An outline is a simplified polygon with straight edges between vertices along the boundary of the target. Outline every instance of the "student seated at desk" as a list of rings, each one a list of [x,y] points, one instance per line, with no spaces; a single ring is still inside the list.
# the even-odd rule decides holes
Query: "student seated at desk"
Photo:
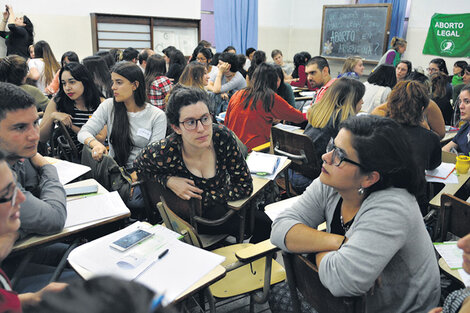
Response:
[[[328,142],[337,135],[340,123],[350,117],[355,115],[361,110],[362,100],[365,90],[364,85],[358,80],[344,77],[336,80],[327,90],[321,100],[310,107],[308,113],[308,123],[305,129],[304,134],[310,137],[313,143],[316,154],[314,157],[317,163],[318,173],[319,176],[322,161],[321,158],[325,152]],[[310,184],[313,180],[289,169],[290,182],[296,194],[301,194]]]
[[[460,116],[461,120],[466,122],[460,129],[455,137],[447,144],[442,148],[443,151],[461,153],[469,156],[470,150],[469,133],[470,129],[469,125],[470,117],[470,84],[469,84],[462,88],[459,96],[459,100],[460,106],[459,105],[460,112]]]
[[[21,208],[21,220],[20,237],[33,233],[44,235],[49,235],[63,230],[66,218],[66,195],[63,186],[59,180],[56,168],[47,162],[47,160],[37,153],[37,147],[39,140],[39,134],[38,115],[33,98],[20,88],[8,83],[0,83],[0,147],[7,155],[7,162],[17,176],[18,186],[25,195],[26,199]]]
[[[252,83],[249,87],[234,94],[231,99],[225,116],[225,120],[224,124],[235,133],[242,142],[248,147],[249,151],[255,147],[270,141],[270,130],[272,125],[275,120],[284,120],[296,123],[300,123],[305,121],[305,116],[298,110],[289,105],[285,100],[275,93],[281,82],[273,65],[263,63],[258,66],[253,75]]]
[[[430,100],[429,104],[424,111],[424,118],[421,124],[422,127],[429,129],[436,133],[441,140],[445,136],[446,132],[444,119],[441,111],[438,106],[434,101]],[[430,82],[428,78],[424,75],[415,71],[410,74],[409,80],[417,81],[423,84],[427,87],[430,87]],[[384,103],[373,110],[370,114],[382,116],[386,116],[388,110],[387,108],[388,104]]]
[[[145,179],[155,180],[163,186],[172,190],[176,195],[185,200],[196,198],[202,200],[202,216],[209,219],[217,219],[223,216],[227,211],[227,201],[237,200],[248,197],[252,193],[253,187],[252,179],[245,161],[238,147],[234,134],[224,126],[213,123],[208,107],[209,100],[206,92],[200,89],[177,86],[172,90],[166,109],[167,117],[171,126],[175,132],[163,140],[151,144],[141,151],[134,164],[139,176]],[[239,229],[239,218],[234,214],[228,221],[219,226],[210,227],[202,225],[198,226],[198,232],[215,234],[228,233],[237,236]],[[271,224],[269,219],[264,212],[255,211],[255,224],[252,242],[258,242],[268,238]]]
[[[92,149],[91,156],[95,161],[100,161],[107,152],[106,148],[96,137],[106,124],[107,126],[107,135],[109,143],[109,155],[114,158],[118,165],[126,169],[135,182],[137,177],[133,168],[133,162],[140,150],[148,144],[164,138],[167,126],[164,112],[149,103],[145,102],[146,98],[144,76],[141,69],[132,62],[123,61],[116,64],[111,73],[113,84],[114,97],[103,101],[86,124],[82,126],[78,136],[78,140]],[[137,210],[141,209],[144,205],[140,187],[135,187],[131,197],[126,203],[129,208]]]
[[[100,96],[100,92],[94,83],[91,75],[86,68],[81,64],[73,62],[64,65],[59,73],[60,82],[58,94],[49,103],[47,107],[42,121],[40,125],[40,141],[45,143],[50,139],[53,129],[55,121],[60,121],[67,127],[70,135],[80,154],[83,148],[82,144],[78,142],[77,135],[81,128],[88,120],[103,100]],[[105,127],[97,136],[99,141],[104,142],[106,135]],[[80,163],[80,160],[74,160],[75,162]]]
[[[0,149],[0,262],[4,260],[10,252],[16,239],[18,238],[18,230],[20,226],[20,206],[25,202],[26,198],[24,194],[19,187],[12,172],[9,167],[6,161],[6,156]],[[60,291],[67,285],[62,283],[54,283],[50,284],[41,290],[35,293],[18,294],[14,292],[6,274],[0,268],[0,312],[5,312],[16,313],[21,311],[31,305],[35,305],[41,298],[46,291]]]
[[[399,124],[388,118],[366,115],[351,118],[341,123],[338,135],[329,144],[323,157],[323,165],[320,177],[309,186],[296,203],[279,215],[272,225],[271,241],[283,250],[293,253],[316,253],[315,258],[321,283],[335,296],[365,296],[366,312],[425,312],[437,304],[440,297],[440,277],[433,246],[425,227],[416,199],[418,182],[422,178],[410,153],[410,144]],[[326,221],[327,232],[317,231],[316,227]]]
[[[424,180],[425,170],[431,170],[437,168],[441,163],[441,147],[439,137],[433,132],[420,126],[423,119],[423,113],[429,102],[429,97],[426,88],[419,82],[406,80],[398,83],[392,91],[388,99],[388,111],[387,116],[399,123],[403,128],[411,144],[412,148],[410,152],[413,156]],[[420,189],[418,200],[423,215],[428,214],[428,208],[429,200],[426,193],[426,186],[423,182]]]

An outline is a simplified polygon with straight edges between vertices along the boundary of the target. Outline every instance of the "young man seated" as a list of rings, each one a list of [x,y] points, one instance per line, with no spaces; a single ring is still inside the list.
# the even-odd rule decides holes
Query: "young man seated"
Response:
[[[12,84],[6,83],[0,83],[0,147],[6,154],[7,163],[17,177],[17,186],[24,194],[26,198],[20,209],[21,219],[20,238],[31,233],[46,235],[58,232],[63,229],[66,218],[66,195],[63,187],[59,180],[56,168],[37,152],[37,147],[39,139],[39,119],[33,98],[20,88]]]

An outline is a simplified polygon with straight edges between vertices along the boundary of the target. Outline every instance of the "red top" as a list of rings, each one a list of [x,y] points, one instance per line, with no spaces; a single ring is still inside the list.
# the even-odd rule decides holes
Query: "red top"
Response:
[[[295,82],[293,80],[290,84],[291,86],[300,87],[308,87],[310,91],[311,90],[315,90],[319,88],[313,88],[310,84],[310,83],[307,79],[307,75],[305,71],[305,67],[304,65],[300,65],[298,68],[298,75],[299,80]]]
[[[296,123],[300,123],[305,121],[305,115],[290,105],[282,98],[279,95],[275,94],[274,104],[270,112],[266,112],[261,101],[256,104],[256,110],[252,110],[250,106],[245,110],[243,106],[244,94],[245,90],[240,90],[231,97],[226,113],[225,118],[224,125],[233,131],[243,143],[247,146],[249,151],[255,147],[270,141],[270,130],[274,120],[284,120]]]
[[[17,293],[11,290],[11,284],[5,273],[0,269],[0,313],[6,312],[11,313],[21,313],[22,311],[21,304],[18,297]]]
[[[332,79],[329,81],[318,91],[315,99],[315,103],[319,102],[325,93],[328,88],[333,84],[336,79],[337,78],[333,79]]]

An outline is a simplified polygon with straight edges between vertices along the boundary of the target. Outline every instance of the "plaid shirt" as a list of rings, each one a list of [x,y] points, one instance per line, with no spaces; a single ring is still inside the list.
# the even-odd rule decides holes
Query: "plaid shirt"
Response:
[[[172,88],[172,82],[165,76],[157,76],[150,87],[149,93],[148,94],[148,98],[151,104],[163,110],[165,109],[165,98]]]

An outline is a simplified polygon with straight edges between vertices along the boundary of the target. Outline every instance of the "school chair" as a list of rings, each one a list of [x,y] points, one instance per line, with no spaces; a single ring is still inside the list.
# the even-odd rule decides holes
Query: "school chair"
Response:
[[[190,225],[197,231],[198,223],[210,226],[216,226],[223,223],[235,213],[235,210],[230,210],[225,216],[218,220],[209,220],[201,217],[202,214],[201,203],[200,199],[192,198],[189,200],[184,200],[180,198],[170,190],[161,186],[160,184],[154,181],[142,180],[141,188],[144,196],[144,200],[146,203],[146,208],[150,208],[146,215],[149,217],[148,221],[152,224],[159,223],[162,219],[166,227],[175,231],[178,228],[172,224],[166,215],[162,215],[160,211],[155,209],[161,198],[165,199],[166,203],[169,203],[179,217],[189,222]],[[199,237],[201,247],[207,249],[224,240],[228,237],[228,234],[206,235],[201,234]]]
[[[448,194],[442,194],[441,196],[440,223],[440,234],[439,241],[441,242],[446,241],[449,233],[461,238],[467,235],[470,231],[470,203],[463,200],[455,196]]]
[[[284,130],[276,127],[271,127],[271,137],[273,153],[276,154],[288,157],[292,162],[290,166],[291,169],[313,180],[319,175],[321,169],[318,165],[322,163],[316,157],[314,144],[310,138],[302,133]],[[290,189],[288,181],[288,175],[286,175],[286,190],[290,196]]]
[[[78,162],[80,159],[78,150],[69,133],[66,126],[60,121],[56,121],[55,124],[58,126],[52,130],[49,141],[50,147],[50,156],[66,160],[72,162]]]
[[[223,299],[245,294],[250,294],[250,312],[254,312],[254,303],[263,304],[268,300],[270,286],[285,280],[285,272],[282,266],[272,258],[278,249],[267,240],[256,244],[245,243],[235,244],[210,251],[223,256],[227,259],[221,264],[226,268],[227,272],[225,277],[209,287],[206,292],[209,304],[210,312],[215,312],[215,302],[214,298]],[[171,225],[172,229],[184,236],[184,241],[189,244],[202,248],[202,240],[196,229],[176,214],[173,210],[176,206],[169,207],[169,203],[165,201],[164,197],[160,197],[162,201],[156,205],[166,225]],[[261,296],[254,293],[262,289],[262,294]]]
[[[319,313],[341,312],[344,313],[358,313],[365,312],[365,298],[361,296],[355,297],[334,297],[329,290],[323,286],[320,280],[316,266],[305,257],[299,254],[294,254],[283,252],[283,257],[287,280],[291,296],[293,309],[293,313],[301,313],[301,302],[298,293],[301,293],[303,299]]]

